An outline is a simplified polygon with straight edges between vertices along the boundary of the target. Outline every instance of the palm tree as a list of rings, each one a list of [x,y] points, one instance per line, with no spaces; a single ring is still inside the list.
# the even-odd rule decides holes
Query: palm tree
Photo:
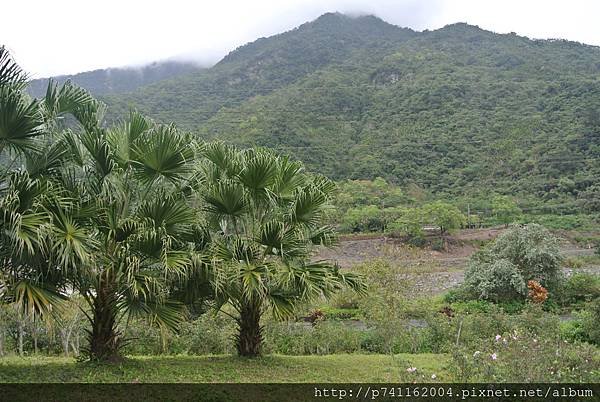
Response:
[[[191,264],[196,233],[194,213],[180,188],[184,183],[194,154],[188,139],[171,126],[156,125],[133,111],[128,121],[108,128],[101,123],[105,106],[96,101],[85,91],[68,83],[59,86],[50,81],[45,98],[32,101],[24,92],[27,79],[5,50],[0,47],[0,151],[6,166],[0,185],[0,299],[17,304],[24,311],[51,316],[66,297],[78,292],[88,304],[83,311],[90,323],[87,355],[94,360],[114,360],[120,358],[119,349],[123,342],[118,323],[125,317],[145,316],[158,325],[174,329],[182,316],[182,305],[169,301],[169,289],[172,283],[185,277],[187,267]],[[72,116],[68,129],[63,123]]]
[[[333,245],[336,236],[331,227],[321,224],[335,184],[321,176],[310,176],[304,172],[302,164],[263,149],[239,150],[221,143],[211,143],[204,146],[202,152],[206,159],[201,165],[196,178],[196,191],[204,212],[211,239],[208,247],[214,295],[219,310],[228,303],[235,309],[238,332],[236,343],[238,355],[251,357],[260,355],[262,342],[261,316],[269,311],[277,318],[286,318],[292,315],[297,304],[316,297],[327,296],[344,286],[349,286],[359,291],[363,291],[363,284],[356,275],[342,272],[336,266],[324,261],[310,261],[313,245]]]
[[[175,330],[182,317],[182,305],[170,300],[170,285],[184,279],[192,262],[196,216],[183,191],[194,155],[189,138],[179,133],[174,126],[157,125],[135,112],[131,112],[129,120],[108,129],[101,128],[95,110],[89,110],[80,120],[85,131],[76,138],[71,137],[72,154],[77,155],[78,166],[70,172],[71,178],[65,181],[70,193],[79,200],[76,215],[81,227],[89,228],[88,245],[95,245],[91,253],[93,260],[79,265],[77,272],[69,276],[69,285],[84,297],[89,307],[89,346],[85,351],[92,360],[119,360],[123,338],[118,325],[123,317],[146,316],[154,324]]]
[[[66,250],[60,251],[58,241],[62,229],[54,224],[57,218],[70,208],[71,203],[61,187],[51,173],[65,155],[60,140],[50,143],[52,119],[62,114],[72,112],[78,107],[83,107],[92,97],[81,97],[82,90],[75,99],[69,85],[64,86],[60,96],[55,99],[61,105],[52,116],[46,106],[52,103],[30,99],[24,92],[28,78],[10,56],[4,47],[0,47],[0,159],[3,165],[0,175],[0,257],[2,262],[0,280],[0,299],[17,305],[24,314],[46,314],[52,312],[52,307],[58,306],[61,296],[58,290],[65,282],[54,264],[60,253],[66,258]]]

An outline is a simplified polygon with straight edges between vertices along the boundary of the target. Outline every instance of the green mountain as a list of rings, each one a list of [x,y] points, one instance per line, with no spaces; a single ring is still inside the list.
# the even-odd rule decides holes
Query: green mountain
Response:
[[[124,68],[114,68],[102,69],[70,75],[65,75],[52,77],[60,83],[70,80],[74,83],[88,90],[97,96],[120,93],[130,92],[135,90],[142,86],[154,83],[158,81],[201,70],[201,67],[193,63],[186,62],[167,61],[153,63],[137,68],[130,67]],[[30,81],[28,90],[31,95],[35,97],[40,97],[46,94],[48,82],[48,78],[43,78]]]
[[[243,145],[269,146],[304,160],[310,168],[338,179],[383,177],[396,184],[421,188],[447,197],[484,197],[494,192],[518,195],[521,199],[540,200],[553,205],[569,203],[578,197],[600,194],[600,48],[561,40],[532,40],[512,34],[500,35],[465,24],[455,24],[433,31],[417,32],[391,25],[373,16],[353,18],[339,14],[328,14],[281,35],[261,39],[236,49],[212,68],[164,80],[127,93],[104,98],[117,118],[133,106],[160,121],[173,121],[205,138],[217,138]]]

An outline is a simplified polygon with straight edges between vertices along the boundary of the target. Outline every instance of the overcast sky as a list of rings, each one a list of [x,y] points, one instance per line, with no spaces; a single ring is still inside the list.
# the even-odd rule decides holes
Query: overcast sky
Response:
[[[97,1],[67,0],[3,1],[0,28],[0,44],[6,45],[20,64],[35,78],[102,68],[141,64],[175,57],[193,59],[205,63],[215,62],[234,48],[256,39],[289,30],[326,12],[364,13],[374,14],[391,23],[419,30],[436,29],[455,22],[465,22],[500,33],[514,32],[533,38],[562,38],[600,46],[600,1],[594,0],[325,0],[168,0],[109,0]]]

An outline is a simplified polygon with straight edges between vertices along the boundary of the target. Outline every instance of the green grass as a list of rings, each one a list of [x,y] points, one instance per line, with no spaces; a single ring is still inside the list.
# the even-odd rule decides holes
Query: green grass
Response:
[[[436,381],[452,381],[445,368],[449,363],[449,356],[438,354],[427,354],[375,355],[342,354],[322,356],[289,356],[271,355],[256,359],[248,359],[231,356],[162,356],[158,357],[138,356],[132,357],[120,364],[97,364],[76,362],[73,358],[51,357],[8,357],[0,358],[0,383],[42,383],[80,382],[85,383],[123,383],[138,382],[142,383],[173,382],[191,383],[230,382],[254,383],[267,382],[392,382],[432,381],[432,373],[437,375]],[[408,367],[417,367],[417,373],[406,372]]]

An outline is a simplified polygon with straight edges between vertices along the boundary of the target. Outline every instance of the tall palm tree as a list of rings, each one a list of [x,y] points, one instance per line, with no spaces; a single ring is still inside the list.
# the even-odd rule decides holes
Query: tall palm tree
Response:
[[[357,276],[340,271],[338,267],[326,261],[310,261],[314,245],[333,245],[336,236],[331,227],[322,224],[324,214],[329,205],[334,184],[323,176],[310,176],[304,172],[302,164],[263,149],[239,150],[221,143],[211,143],[204,146],[202,152],[206,159],[201,165],[196,178],[196,188],[200,204],[204,211],[211,238],[209,248],[211,276],[218,309],[228,304],[235,308],[238,327],[236,343],[238,355],[250,357],[260,355],[262,342],[261,317],[269,310],[275,317],[284,318],[292,316],[296,304],[316,297],[328,296],[345,285],[360,291],[365,288]]]

